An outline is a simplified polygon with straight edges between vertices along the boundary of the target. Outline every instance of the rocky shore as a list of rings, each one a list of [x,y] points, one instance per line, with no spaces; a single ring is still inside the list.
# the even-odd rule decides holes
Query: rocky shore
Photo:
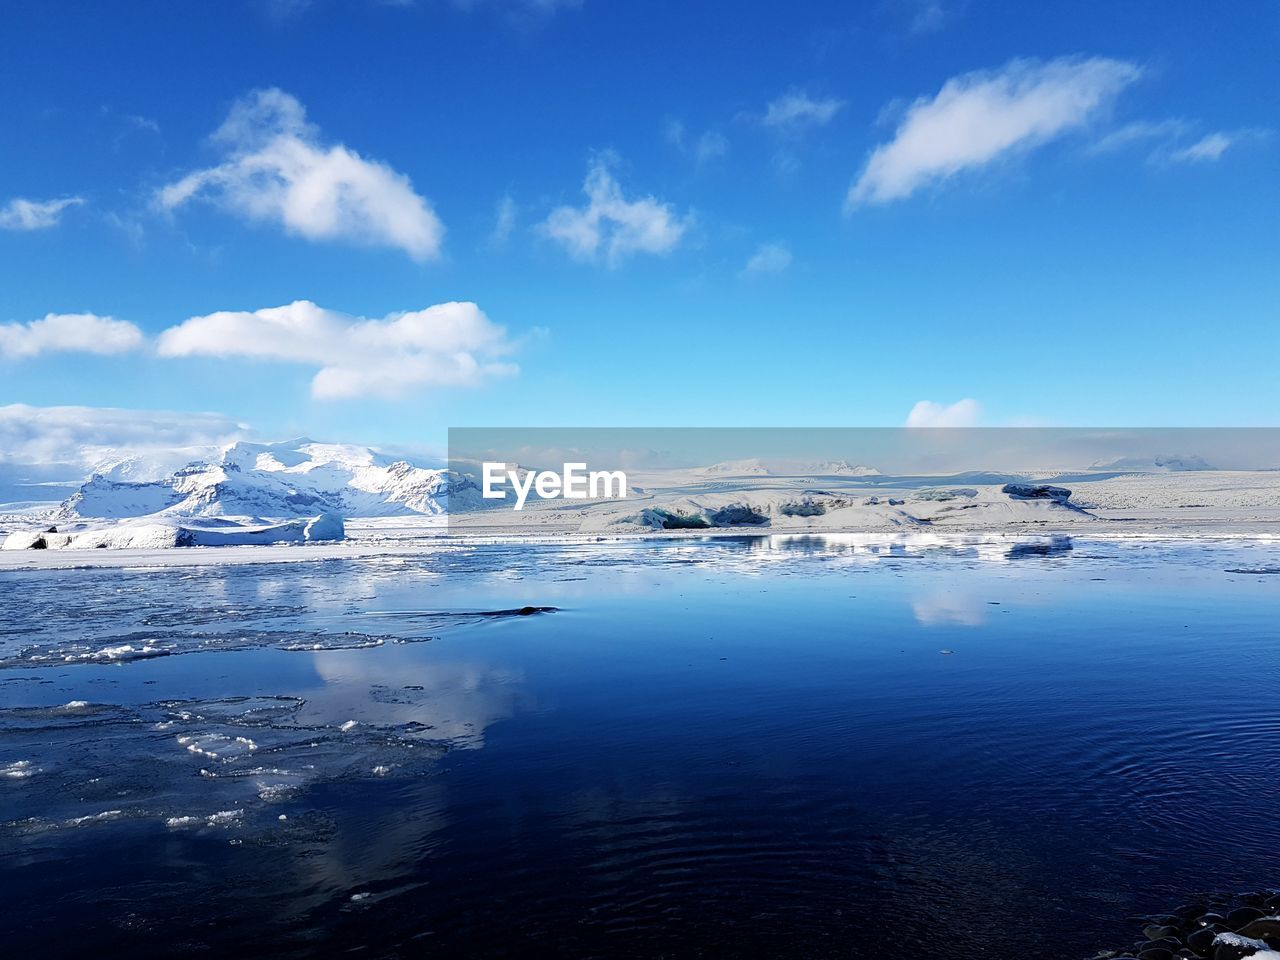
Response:
[[[1230,896],[1209,896],[1174,908],[1169,914],[1142,918],[1141,938],[1125,948],[1100,952],[1094,960],[1175,960],[1179,958],[1202,958],[1206,960],[1280,960],[1280,891],[1267,891]]]

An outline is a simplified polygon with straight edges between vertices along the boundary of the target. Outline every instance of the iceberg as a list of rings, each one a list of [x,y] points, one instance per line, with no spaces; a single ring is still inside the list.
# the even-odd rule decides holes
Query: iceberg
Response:
[[[217,518],[168,518],[122,521],[104,525],[78,524],[60,531],[52,528],[44,531],[17,531],[7,536],[1,546],[5,550],[56,549],[154,549],[324,542],[345,540],[345,525],[342,517],[332,513],[325,513],[311,518],[266,522]]]

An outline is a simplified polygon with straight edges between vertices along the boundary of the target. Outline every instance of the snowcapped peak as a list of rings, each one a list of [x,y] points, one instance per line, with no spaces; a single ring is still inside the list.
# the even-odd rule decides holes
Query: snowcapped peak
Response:
[[[446,513],[449,496],[468,503],[480,493],[473,481],[447,470],[420,468],[403,459],[393,459],[365,446],[318,442],[306,437],[271,443],[240,441],[227,445],[215,461],[197,460],[158,479],[136,483],[122,470],[110,476],[95,476],[62,505],[62,516],[130,518],[158,513],[193,516],[247,516],[289,518],[331,513],[347,517]]]
[[[769,474],[769,470],[764,466],[758,458],[746,459],[720,462],[704,468],[700,471],[708,475],[739,476],[764,476]]]
[[[372,466],[388,466],[391,461],[370,447],[360,445],[318,442],[305,436],[286,441],[270,442],[239,441],[224,447],[220,460],[224,465],[235,464],[241,469],[256,469],[270,472],[287,471],[307,472],[321,466],[331,465],[350,468]]]

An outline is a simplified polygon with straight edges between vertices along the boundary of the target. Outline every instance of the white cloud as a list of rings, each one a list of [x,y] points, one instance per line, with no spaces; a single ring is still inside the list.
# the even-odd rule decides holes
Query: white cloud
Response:
[[[342,144],[324,145],[315,126],[307,122],[302,104],[287,93],[275,88],[255,91],[236,103],[212,140],[228,153],[224,163],[192,173],[156,192],[157,204],[170,211],[198,198],[209,199],[249,219],[280,224],[289,233],[314,241],[342,240],[401,249],[417,261],[439,257],[444,228],[430,204],[414,190],[409,178],[383,163],[364,158]]]
[[[822,126],[830,122],[844,105],[843,101],[833,98],[813,99],[805,91],[793,88],[768,104],[762,123],[767,127],[783,133],[796,133],[808,128]]]
[[[762,244],[748,260],[743,270],[743,275],[775,274],[782,272],[789,268],[793,258],[789,248],[779,244]]]
[[[0,208],[0,229],[29,231],[52,228],[59,223],[62,212],[68,207],[80,205],[86,201],[80,197],[67,197],[45,201],[37,201],[21,198],[13,198],[7,204]]]
[[[573,259],[593,261],[603,252],[609,266],[615,266],[628,255],[635,253],[665,254],[677,246],[688,227],[688,220],[677,215],[671,205],[649,196],[627,201],[612,174],[608,156],[594,161],[582,186],[589,202],[583,207],[562,206],[553,210],[541,226],[546,235],[560,243]]]
[[[1186,147],[1173,151],[1170,155],[1170,160],[1185,162],[1217,161],[1224,153],[1235,141],[1232,137],[1222,132],[1214,132]]]
[[[150,460],[160,473],[248,435],[248,426],[224,415],[211,413],[186,413],[72,406],[42,407],[16,404],[0,406],[0,463],[62,465],[76,477],[129,457]],[[141,478],[135,469],[130,475]]]
[[[0,356],[23,358],[51,352],[84,352],[98,354],[119,354],[137,349],[143,345],[143,335],[137,326],[129,322],[88,313],[80,314],[51,314],[41,319],[23,323],[0,324]]]
[[[918,99],[908,110],[891,141],[876,147],[847,197],[848,209],[867,203],[884,203],[908,197],[920,188],[964,170],[983,166],[1014,149],[1040,145],[1086,122],[1142,73],[1133,63],[1097,57],[1093,58],[1060,58],[1044,63],[1033,60],[1016,60],[997,70],[965,74],[948,80],[935,97]]]
[[[162,357],[206,356],[280,361],[318,367],[312,382],[312,395],[326,400],[364,396],[398,397],[416,388],[439,386],[478,386],[493,378],[517,373],[518,367],[502,359],[516,349],[503,328],[492,323],[474,303],[452,302],[376,319],[354,317],[320,307],[309,301],[296,301],[288,305],[251,311],[225,311],[191,318],[161,333],[156,347]]]
[[[915,404],[908,415],[905,425],[910,428],[946,428],[973,427],[977,425],[981,416],[981,408],[976,400],[965,398],[948,405],[940,404],[932,401],[922,400]]]

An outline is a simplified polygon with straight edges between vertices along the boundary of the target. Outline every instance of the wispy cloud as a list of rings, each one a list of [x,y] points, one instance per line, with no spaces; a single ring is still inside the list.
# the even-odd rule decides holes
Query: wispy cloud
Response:
[[[875,148],[848,194],[846,208],[903,199],[930,184],[942,181],[962,171],[984,166],[1016,149],[1038,146],[1081,126],[1113,100],[1120,91],[1141,76],[1141,69],[1133,63],[1103,58],[1072,57],[1048,61],[1016,60],[997,70],[969,73],[950,79],[934,97],[920,98],[908,109],[892,140]]]
[[[844,106],[844,101],[833,98],[813,98],[806,91],[796,88],[792,88],[769,103],[761,120],[764,126],[778,133],[794,134],[829,123]]]
[[[753,276],[765,274],[775,274],[783,272],[789,268],[793,259],[791,251],[783,244],[761,244],[748,260],[742,271],[742,276]]]
[[[945,27],[955,12],[954,8],[945,4],[940,0],[914,0],[908,4],[911,9],[911,21],[909,25],[912,33],[933,33]]]
[[[1116,152],[1138,146],[1149,146],[1148,160],[1154,164],[1199,163],[1217,161],[1229,150],[1233,150],[1248,141],[1265,138],[1269,131],[1256,128],[1247,128],[1200,133],[1196,131],[1197,124],[1187,120],[1175,118],[1157,121],[1135,121],[1122,126],[1099,139],[1089,151],[1096,154]]]
[[[416,193],[408,177],[380,162],[366,159],[342,144],[326,145],[315,126],[307,122],[301,102],[275,88],[255,91],[236,103],[212,140],[228,153],[223,163],[191,173],[157,191],[158,206],[171,211],[201,197],[253,221],[277,223],[287,231],[313,241],[343,240],[400,249],[418,261],[436,258],[440,254],[444,228],[428,201]]]
[[[706,163],[713,159],[723,156],[728,152],[729,142],[725,136],[717,131],[709,130],[702,133],[697,139],[693,148],[693,154],[697,163],[701,165]]]
[[[490,235],[490,245],[497,247],[504,246],[510,238],[516,227],[518,216],[517,206],[510,194],[505,194],[497,205],[493,230]]]
[[[665,254],[677,247],[688,228],[690,220],[677,214],[673,206],[650,195],[627,200],[612,172],[612,157],[604,154],[593,161],[582,188],[588,200],[586,206],[576,207],[566,205],[555,208],[541,225],[542,232],[563,246],[574,260],[594,261],[602,257],[612,267],[634,253]]]
[[[67,197],[51,200],[39,201],[22,198],[13,198],[0,209],[0,229],[30,231],[52,228],[60,222],[63,211],[70,207],[81,205],[86,201],[80,197]]]
[[[918,401],[908,414],[905,425],[910,428],[957,428],[977,426],[981,418],[981,406],[975,399],[965,398],[948,405],[926,400]]]
[[[729,149],[729,140],[717,130],[709,129],[696,136],[691,135],[681,120],[671,120],[667,123],[665,132],[667,141],[681,153],[692,158],[697,166],[701,166],[726,154]]]
[[[77,352],[104,355],[125,353],[141,348],[145,340],[139,328],[132,323],[89,313],[77,314],[49,314],[44,318],[24,323],[12,323],[0,325],[0,356],[15,358],[28,358],[55,352]]]
[[[191,318],[161,333],[156,347],[163,358],[201,356],[295,363],[319,368],[310,385],[314,398],[340,399],[364,396],[399,397],[416,389],[441,386],[472,387],[519,371],[507,358],[516,348],[503,327],[493,324],[474,302],[451,302],[377,319],[355,317],[319,307],[310,301],[297,301],[287,305],[253,311],[224,311]]]
[[[1219,159],[1235,141],[1233,137],[1223,132],[1215,132],[1207,135],[1188,146],[1173,151],[1170,155],[1171,160],[1177,162],[1192,162],[1215,161]]]
[[[118,110],[108,105],[104,105],[99,108],[100,116],[115,129],[111,144],[115,150],[119,150],[127,138],[132,134],[144,134],[158,138],[162,137],[161,127],[156,120],[142,115]]]
[[[1192,125],[1188,121],[1178,118],[1169,118],[1157,121],[1143,120],[1131,122],[1109,132],[1096,141],[1089,149],[1089,153],[1110,153],[1128,149],[1137,145],[1168,141],[1185,135]]]
[[[920,35],[941,31],[956,22],[969,4],[969,0],[881,0],[879,10],[893,26],[906,26],[906,31]]]

